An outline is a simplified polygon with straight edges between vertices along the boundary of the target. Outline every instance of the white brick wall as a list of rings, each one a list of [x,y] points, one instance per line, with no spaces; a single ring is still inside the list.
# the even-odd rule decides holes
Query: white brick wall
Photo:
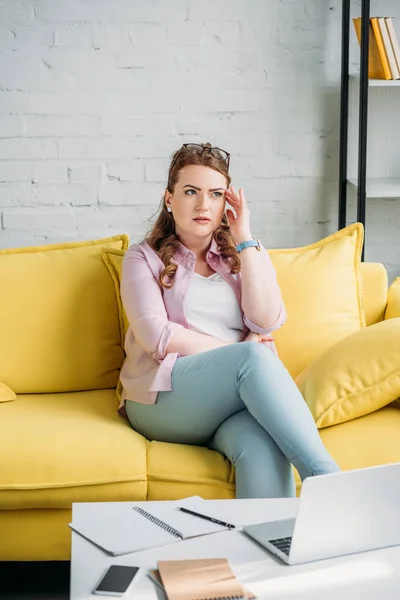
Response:
[[[80,238],[93,238],[127,231],[135,241],[143,236],[163,194],[169,157],[185,141],[209,141],[232,152],[231,171],[236,187],[243,186],[251,206],[254,233],[269,247],[298,245],[312,242],[337,229],[337,205],[341,0],[152,0],[0,0],[0,248]],[[374,202],[368,214],[367,260],[383,260],[392,277],[400,273],[399,231],[400,201],[388,203]],[[373,10],[400,18],[398,0],[375,0]],[[360,0],[351,2],[353,15],[359,14]],[[353,62],[357,61],[357,47],[353,33]]]

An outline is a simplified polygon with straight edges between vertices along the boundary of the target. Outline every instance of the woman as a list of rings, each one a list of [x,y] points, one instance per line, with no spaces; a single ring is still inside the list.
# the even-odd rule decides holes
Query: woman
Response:
[[[123,391],[120,409],[124,407],[132,427],[148,439],[194,445],[205,445],[224,454],[236,467],[236,498],[295,496],[295,489],[291,463],[295,465],[302,480],[308,476],[334,472],[340,470],[322,444],[310,412],[293,380],[277,355],[271,333],[285,322],[286,316],[274,268],[267,252],[251,234],[249,212],[243,190],[235,191],[228,173],[230,154],[209,144],[185,144],[174,155],[170,166],[167,186],[157,220],[146,240],[131,246],[124,257],[121,287],[122,299],[129,323],[125,346],[127,357],[121,373]]]

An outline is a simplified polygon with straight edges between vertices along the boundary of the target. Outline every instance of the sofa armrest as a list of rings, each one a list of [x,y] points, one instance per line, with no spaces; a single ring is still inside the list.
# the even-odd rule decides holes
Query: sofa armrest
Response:
[[[385,313],[385,320],[400,317],[400,276],[394,280],[389,289],[388,294],[388,301]]]

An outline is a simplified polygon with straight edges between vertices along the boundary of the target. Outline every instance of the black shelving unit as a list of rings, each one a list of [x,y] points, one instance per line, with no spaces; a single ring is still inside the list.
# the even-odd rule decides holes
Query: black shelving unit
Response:
[[[365,226],[366,214],[366,190],[367,156],[368,108],[369,81],[368,77],[369,65],[369,34],[370,12],[370,0],[362,0],[361,15],[362,22],[361,33],[360,66],[359,120],[358,151],[358,177],[357,200],[357,220]],[[341,91],[340,124],[339,176],[339,199],[338,222],[339,229],[346,227],[347,197],[347,168],[348,146],[348,115],[349,93],[349,58],[350,36],[350,14],[351,0],[342,0],[342,44],[341,67]],[[362,260],[364,260],[364,247],[362,253]]]

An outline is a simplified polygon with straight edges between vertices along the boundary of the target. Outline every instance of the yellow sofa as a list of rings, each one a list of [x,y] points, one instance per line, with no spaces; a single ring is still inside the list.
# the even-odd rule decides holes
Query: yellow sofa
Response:
[[[0,251],[0,280],[2,284],[0,300],[0,457],[0,560],[69,560],[71,502],[119,501],[169,499],[198,494],[206,498],[233,498],[235,493],[235,475],[231,464],[216,452],[203,448],[148,441],[132,429],[127,421],[117,414],[116,388],[119,370],[124,357],[121,341],[124,327],[118,296],[118,283],[106,264],[104,254],[122,256],[128,245],[128,236],[121,235],[104,240]],[[322,429],[320,433],[324,443],[343,469],[400,461],[400,411],[394,403],[370,414]],[[383,320],[385,316],[400,317],[400,279],[394,283],[388,296],[387,274],[382,264],[361,264],[366,322],[368,326]]]

